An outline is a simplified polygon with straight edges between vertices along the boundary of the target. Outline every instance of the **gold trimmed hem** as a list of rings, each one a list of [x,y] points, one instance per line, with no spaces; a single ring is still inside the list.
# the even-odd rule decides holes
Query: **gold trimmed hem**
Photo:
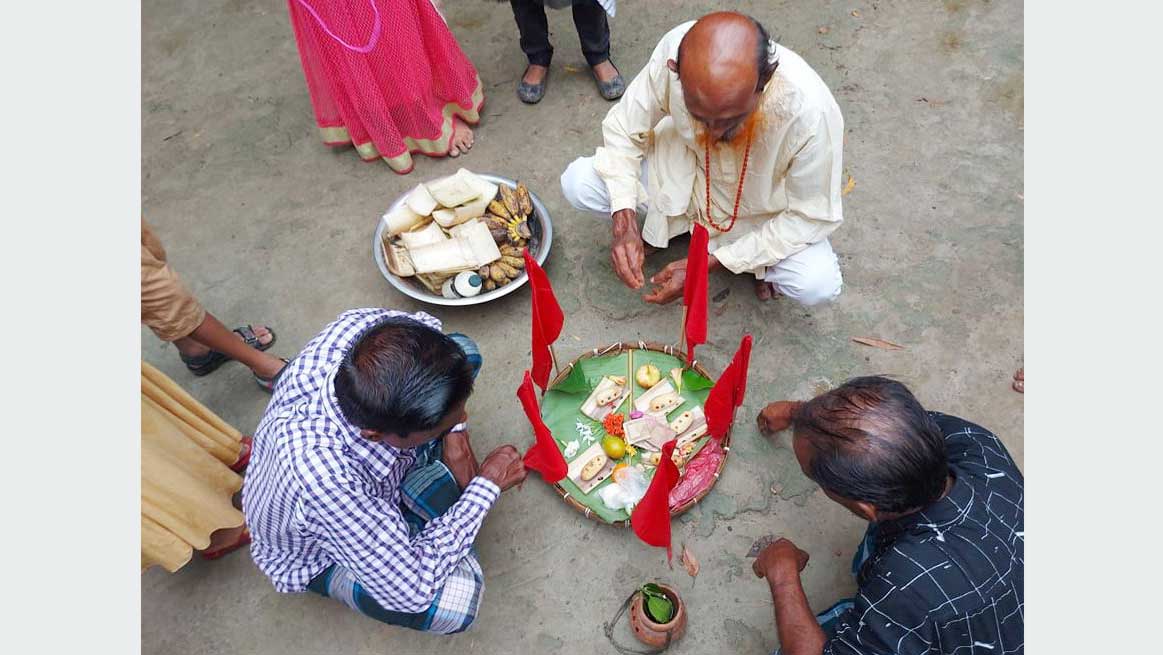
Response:
[[[442,110],[442,126],[440,135],[434,139],[417,139],[410,137],[404,137],[405,148],[400,154],[393,156],[382,155],[371,141],[353,144],[358,154],[365,162],[381,158],[394,171],[401,174],[409,173],[414,165],[412,154],[417,152],[428,156],[439,157],[446,156],[450,149],[453,130],[453,118],[457,117],[469,124],[477,124],[480,119],[479,111],[483,104],[484,98],[483,84],[477,75],[475,89],[470,99],[471,105],[469,109],[464,109],[455,101],[447,103]],[[333,146],[344,145],[353,143],[348,129],[344,126],[318,127],[321,138],[325,144]]]

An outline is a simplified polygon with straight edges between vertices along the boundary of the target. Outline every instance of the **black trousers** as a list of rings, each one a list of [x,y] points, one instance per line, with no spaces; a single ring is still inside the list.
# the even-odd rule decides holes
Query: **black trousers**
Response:
[[[549,66],[554,50],[550,43],[546,12],[542,0],[509,0],[520,32],[520,44],[531,65]],[[575,0],[572,6],[573,19],[578,33],[582,51],[588,64],[592,67],[609,59],[610,33],[606,13],[596,0]]]

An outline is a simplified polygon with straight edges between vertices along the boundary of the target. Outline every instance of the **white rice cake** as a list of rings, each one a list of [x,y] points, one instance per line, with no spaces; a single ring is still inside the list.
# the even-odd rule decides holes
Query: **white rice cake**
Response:
[[[581,406],[581,412],[586,416],[600,422],[607,416],[617,410],[631,393],[628,385],[620,385],[608,376],[604,376],[595,389]],[[603,394],[619,387],[623,390],[621,395],[612,403],[608,405],[598,405],[597,398]]]
[[[496,198],[499,190],[497,185],[472,172],[465,168],[460,168],[457,173],[461,178],[475,190],[477,198],[486,200],[486,204]]]
[[[416,272],[420,274],[429,273],[449,273],[476,268],[473,253],[467,244],[462,240],[445,238],[441,242],[433,243],[416,248],[409,248],[409,254]]]
[[[428,183],[428,190],[437,203],[446,208],[453,208],[480,197],[480,191],[469,182],[466,175],[473,175],[466,169],[461,168],[456,174]]]
[[[451,209],[442,209],[433,210],[432,219],[440,226],[444,228],[449,228],[454,226],[459,222],[458,217],[455,211]]]
[[[458,237],[462,233],[466,230],[470,229],[473,225],[481,222],[475,219],[474,219],[469,219],[450,228],[448,230],[449,235],[454,238]]]
[[[405,202],[412,211],[417,214],[425,217],[430,215],[437,208],[437,202],[432,196],[427,187],[421,182],[407,197]]]
[[[501,258],[501,253],[487,226],[479,221],[474,225],[463,229],[456,234],[456,239],[465,243],[471,252],[474,259],[473,266],[477,268],[493,262]]]
[[[479,218],[485,214],[488,206],[493,198],[486,198],[482,197],[471,201],[454,209],[458,223],[472,219]]]
[[[422,227],[411,231],[404,232],[399,235],[399,239],[404,246],[410,250],[433,244],[440,243],[448,240],[448,238],[436,223],[430,222]]]
[[[400,206],[384,214],[381,219],[385,227],[385,232],[389,237],[393,237],[403,232],[410,230],[426,221],[426,217],[416,213],[404,202]]]
[[[567,477],[577,485],[583,494],[587,494],[612,474],[615,462],[607,457],[607,462],[603,467],[594,477],[587,481],[581,480],[581,471],[587,462],[599,454],[605,455],[600,443],[594,443],[579,456],[570,463],[568,468]]]

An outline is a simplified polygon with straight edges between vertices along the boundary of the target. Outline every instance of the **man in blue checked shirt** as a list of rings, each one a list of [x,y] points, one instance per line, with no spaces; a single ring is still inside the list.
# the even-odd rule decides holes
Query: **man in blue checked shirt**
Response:
[[[827,496],[870,524],[852,562],[859,590],[854,598],[842,600],[818,615],[812,614],[799,577],[810,557],[787,538],[780,539],[760,552],[752,570],[766,580],[773,598],[777,628],[783,655],[965,655],[1020,655],[1024,649],[1024,478],[1002,442],[986,429],[959,418],[925,410],[903,384],[880,376],[855,378],[807,402],[781,401],[769,404],[758,417],[759,429],[767,434],[793,426],[792,447],[805,475],[820,485]]]
[[[381,309],[359,309],[346,312],[317,335],[284,371],[255,434],[253,452],[243,491],[243,510],[252,536],[251,557],[281,593],[310,591],[333,598],[367,616],[386,623],[442,634],[461,632],[474,622],[484,586],[482,570],[472,547],[484,519],[500,493],[525,479],[521,457],[512,445],[499,446],[478,465],[469,441],[465,405],[482,362],[475,342],[461,334],[442,334],[440,321],[424,313],[409,314]]]

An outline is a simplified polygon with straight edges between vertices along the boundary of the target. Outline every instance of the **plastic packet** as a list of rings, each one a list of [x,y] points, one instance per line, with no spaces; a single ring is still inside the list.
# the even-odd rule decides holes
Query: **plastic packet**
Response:
[[[614,482],[599,490],[599,496],[605,506],[612,510],[624,510],[628,511],[642,499],[648,489],[648,482],[643,471],[636,467],[626,467],[617,471],[614,476]]]

